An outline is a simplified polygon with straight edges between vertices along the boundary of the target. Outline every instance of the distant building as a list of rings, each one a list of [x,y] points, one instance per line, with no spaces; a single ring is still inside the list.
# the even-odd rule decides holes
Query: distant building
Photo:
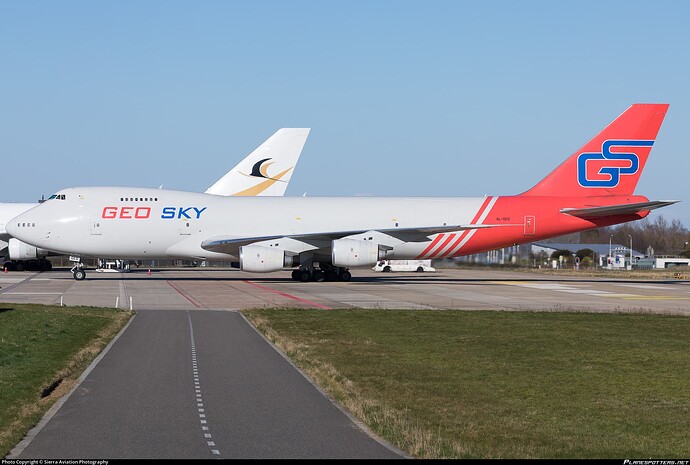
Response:
[[[609,258],[611,258],[611,263],[617,268],[626,266],[625,257],[630,254],[630,247],[619,244],[592,244],[570,243],[531,243],[532,251],[535,255],[544,252],[549,258],[553,252],[560,250],[568,250],[574,254],[578,251],[584,249],[591,249],[597,255],[592,259],[600,265],[598,266],[606,267],[609,263]],[[644,253],[632,249],[633,263],[641,258],[645,257]]]
[[[636,263],[637,268],[642,269],[664,269],[678,267],[690,267],[690,258],[660,256],[662,257],[652,257],[639,259]]]
[[[518,245],[457,258],[456,261],[492,264],[504,264],[515,263],[519,261],[541,256],[545,257],[545,263],[534,263],[535,266],[552,266],[551,255],[557,250],[568,250],[573,255],[578,251],[584,249],[590,249],[594,252],[593,263],[606,268],[609,264],[609,253],[611,254],[610,261],[612,268],[623,268],[630,264],[625,258],[630,252],[630,248],[620,244],[597,244],[536,242],[531,244]],[[645,253],[633,250],[634,262],[645,257]]]

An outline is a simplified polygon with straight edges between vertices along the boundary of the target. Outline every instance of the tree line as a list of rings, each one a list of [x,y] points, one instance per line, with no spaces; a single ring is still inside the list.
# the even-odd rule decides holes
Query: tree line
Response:
[[[631,237],[634,250],[648,255],[648,249],[654,255],[682,255],[690,258],[690,232],[677,218],[669,222],[662,216],[656,216],[652,222],[648,217],[641,220],[571,234],[551,239],[552,242],[594,244],[605,244],[611,242],[615,244],[629,245]]]

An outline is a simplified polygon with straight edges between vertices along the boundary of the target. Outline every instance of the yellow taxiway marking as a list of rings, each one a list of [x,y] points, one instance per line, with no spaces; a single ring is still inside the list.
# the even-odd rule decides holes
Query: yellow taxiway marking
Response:
[[[633,297],[624,297],[624,299],[629,300],[690,300],[690,297],[685,297],[665,296],[637,296]]]
[[[596,294],[596,296],[601,297],[606,297],[611,298],[609,297],[620,298],[624,298],[628,299],[633,298],[635,298],[640,297],[634,294],[624,293],[626,294],[606,293],[598,293],[600,294]]]

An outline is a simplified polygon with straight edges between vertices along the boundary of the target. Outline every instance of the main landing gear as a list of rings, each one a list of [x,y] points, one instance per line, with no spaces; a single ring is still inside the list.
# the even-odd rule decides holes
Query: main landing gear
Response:
[[[351,277],[351,274],[347,268],[341,267],[337,267],[330,265],[322,265],[318,268],[310,267],[302,267],[292,271],[292,279],[298,281],[304,282],[313,281],[321,282],[322,281],[350,281]]]

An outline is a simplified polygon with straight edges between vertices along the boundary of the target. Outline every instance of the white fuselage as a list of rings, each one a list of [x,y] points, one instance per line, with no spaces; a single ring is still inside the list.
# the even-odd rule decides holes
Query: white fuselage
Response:
[[[315,234],[343,231],[372,231],[351,235],[356,238],[382,234],[373,231],[444,225],[470,224],[485,198],[423,198],[259,197],[222,197],[205,194],[155,189],[118,187],[104,188],[87,187],[61,190],[64,199],[52,199],[14,219],[10,229],[23,240],[39,247],[67,254],[96,257],[129,258],[193,258],[224,260],[236,258],[235,254],[211,252],[201,248],[202,242],[217,238],[258,238],[254,243],[262,244],[261,237]],[[404,241],[385,236],[388,243],[396,248],[390,258],[415,258],[430,242],[425,238],[420,242]],[[264,243],[285,248],[287,239],[275,239]],[[302,251],[319,246],[302,244]]]

